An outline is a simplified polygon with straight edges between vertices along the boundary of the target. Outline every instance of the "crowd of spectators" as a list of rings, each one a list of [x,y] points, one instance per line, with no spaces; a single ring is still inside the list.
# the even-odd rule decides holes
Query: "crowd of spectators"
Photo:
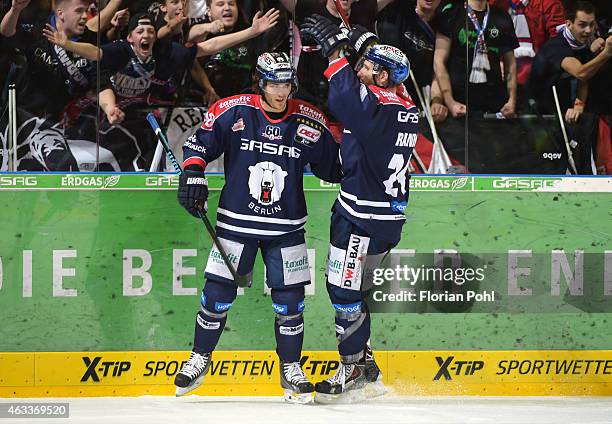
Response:
[[[80,147],[72,147],[70,140],[94,140],[114,158],[105,170],[145,170],[151,159],[154,141],[145,143],[136,136],[124,136],[143,124],[140,114],[144,109],[190,105],[204,107],[221,98],[241,93],[253,92],[253,69],[258,54],[267,51],[289,52],[299,77],[296,96],[313,103],[327,112],[327,82],[322,73],[328,64],[316,47],[302,44],[298,26],[314,12],[342,25],[333,0],[62,0],[3,0],[0,7],[0,70],[2,90],[0,127],[2,170],[7,170],[8,143],[8,85],[17,86],[19,170],[73,171],[102,168],[77,157]],[[431,108],[431,124],[444,127],[445,123],[487,117],[505,121],[528,117],[550,121],[568,134],[560,140],[574,148],[579,173],[598,172],[612,174],[612,150],[610,138],[610,118],[612,114],[612,16],[609,1],[562,0],[339,0],[352,25],[360,25],[376,33],[383,43],[394,45],[407,53],[413,74],[405,85],[420,109]],[[123,135],[100,142],[100,134],[115,134],[120,125]],[[140,121],[131,131],[128,121],[133,118]],[[522,140],[505,140],[501,134],[499,142],[514,144]]]

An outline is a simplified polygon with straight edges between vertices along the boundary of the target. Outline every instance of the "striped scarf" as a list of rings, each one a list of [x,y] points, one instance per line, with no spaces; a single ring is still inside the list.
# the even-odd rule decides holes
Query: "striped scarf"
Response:
[[[583,44],[578,42],[570,30],[568,26],[564,26],[562,30],[563,31],[563,35],[565,39],[573,50],[581,50],[587,47],[587,44]]]
[[[524,12],[530,1],[531,0],[511,0],[511,8],[509,12],[513,21],[516,36],[519,42],[519,47],[514,50],[514,54],[516,58],[527,57],[534,57],[535,53],[529,28]]]

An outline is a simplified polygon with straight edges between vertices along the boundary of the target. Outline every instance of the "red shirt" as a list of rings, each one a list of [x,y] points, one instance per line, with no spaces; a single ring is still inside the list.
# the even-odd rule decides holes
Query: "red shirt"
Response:
[[[555,37],[557,32],[556,27],[561,24],[565,24],[564,12],[564,8],[560,0],[531,0],[525,9],[524,13],[527,21],[535,53],[537,53],[544,42],[551,38]],[[507,11],[510,9],[511,0],[489,0],[489,4],[493,6],[499,7]]]

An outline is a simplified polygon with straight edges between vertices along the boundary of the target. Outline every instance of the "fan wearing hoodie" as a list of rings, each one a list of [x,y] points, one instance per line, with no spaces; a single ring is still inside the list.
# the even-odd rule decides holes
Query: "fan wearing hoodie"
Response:
[[[127,39],[103,45],[98,49],[95,45],[69,40],[60,25],[56,28],[49,26],[43,32],[49,41],[90,60],[100,59],[102,68],[110,70],[114,74],[111,78],[114,92],[106,93],[103,99],[101,92],[100,104],[105,112],[117,108],[116,96],[120,97],[122,106],[139,103],[151,104],[160,102],[154,99],[171,96],[175,86],[171,76],[179,69],[189,69],[195,57],[213,54],[230,46],[237,44],[261,34],[274,26],[278,19],[278,11],[271,9],[264,14],[259,13],[254,17],[252,26],[242,31],[214,38],[198,43],[191,47],[187,47],[171,42],[156,42],[157,38],[153,18],[145,13],[135,14],[130,20]]]

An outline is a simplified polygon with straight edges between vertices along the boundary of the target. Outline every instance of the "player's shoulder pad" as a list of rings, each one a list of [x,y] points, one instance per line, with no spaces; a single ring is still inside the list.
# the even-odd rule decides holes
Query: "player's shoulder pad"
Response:
[[[409,95],[405,91],[405,87],[404,90],[400,89],[398,94],[392,92],[380,87],[373,85],[367,86],[376,97],[379,104],[384,105],[397,105],[402,106],[408,109],[416,107]]]
[[[322,125],[329,130],[329,121],[323,112],[315,106],[305,101],[298,99],[289,99],[289,114],[300,115],[309,118],[314,121]]]
[[[227,111],[237,107],[244,106],[248,107],[259,108],[255,100],[256,94],[245,94],[243,95],[237,95],[221,99],[215,103],[209,108],[207,113],[206,113],[204,121],[201,126],[201,129],[211,131],[216,120]]]

